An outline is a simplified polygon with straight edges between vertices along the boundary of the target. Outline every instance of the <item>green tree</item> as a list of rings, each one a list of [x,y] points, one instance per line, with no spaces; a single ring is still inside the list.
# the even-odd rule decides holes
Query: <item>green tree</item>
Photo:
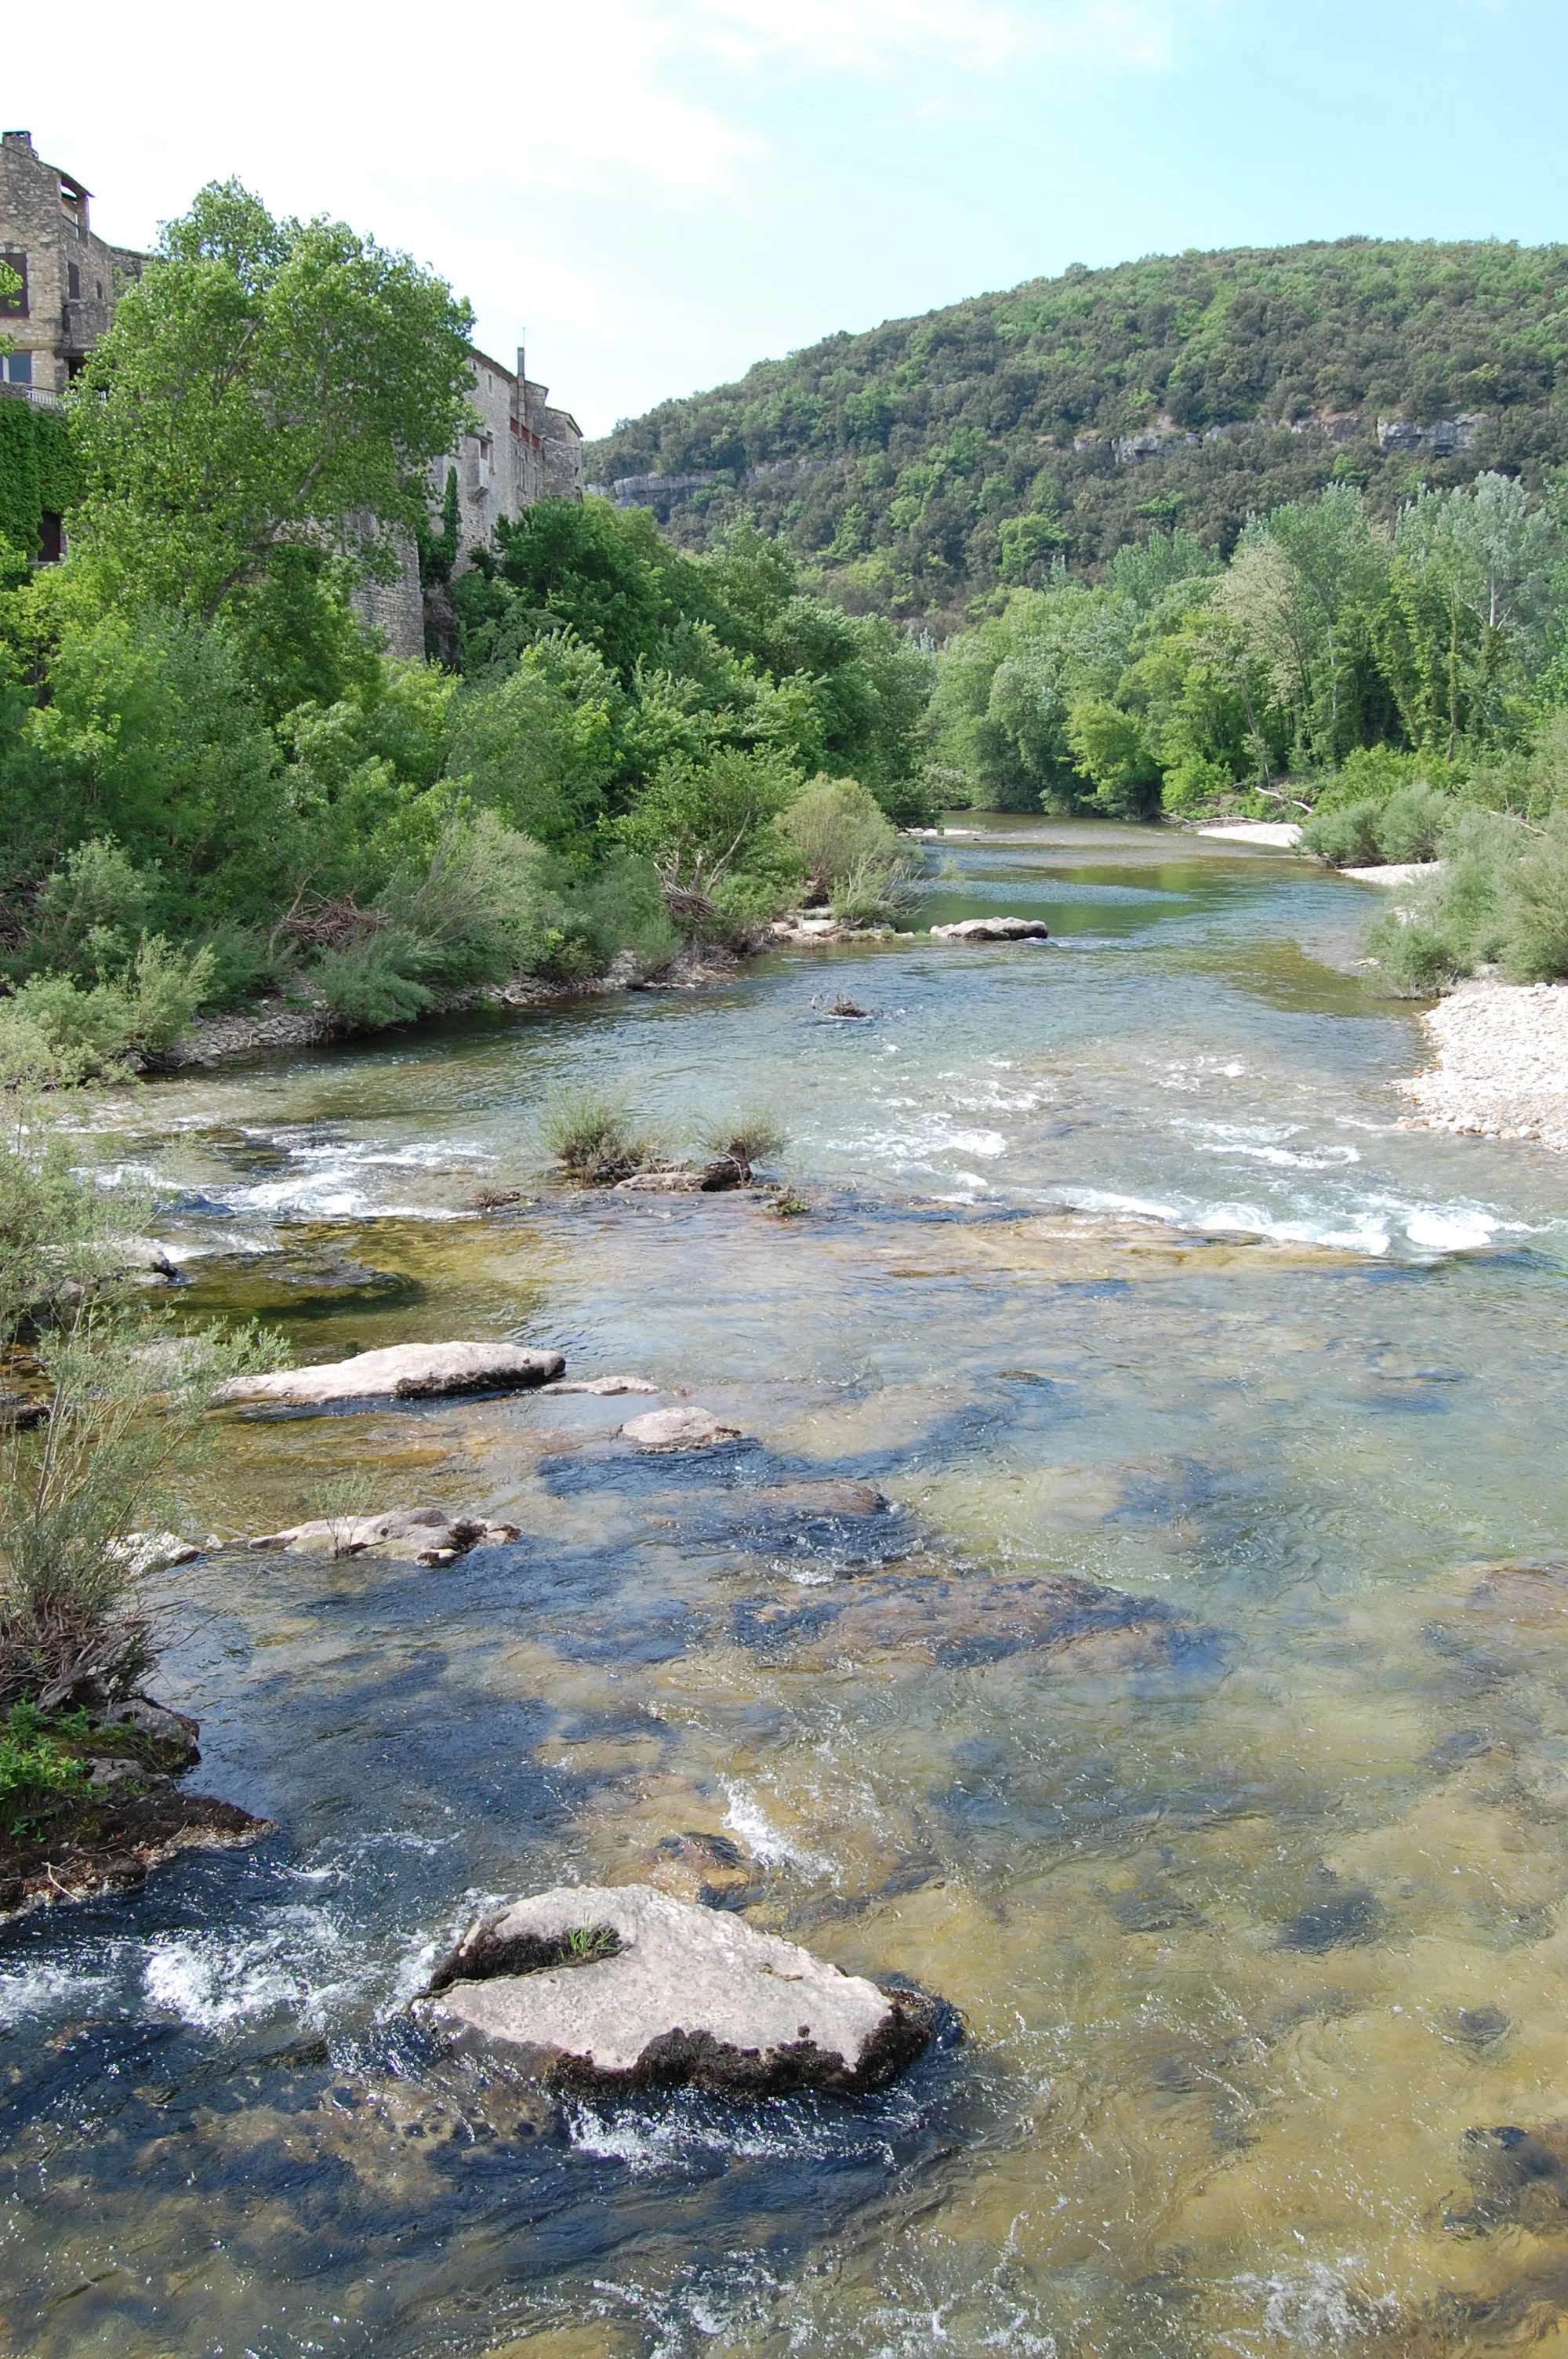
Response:
[[[274,221],[259,200],[232,180],[204,189],[188,214],[166,226],[156,262],[124,296],[85,374],[72,419],[87,488],[73,530],[81,550],[138,596],[211,623],[231,600],[265,583],[276,554],[303,543],[341,546],[364,571],[388,570],[393,532],[413,534],[425,511],[423,469],[459,438],[472,375],[467,343],[472,316],[442,282],[338,222]]]

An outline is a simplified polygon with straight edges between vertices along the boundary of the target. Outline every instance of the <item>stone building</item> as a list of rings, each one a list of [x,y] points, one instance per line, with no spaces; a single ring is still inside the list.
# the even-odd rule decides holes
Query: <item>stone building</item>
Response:
[[[40,159],[26,130],[7,130],[0,137],[0,259],[21,282],[20,288],[0,297],[0,330],[14,348],[0,356],[0,379],[6,391],[51,406],[62,395],[106,329],[124,287],[140,276],[147,257],[139,252],[109,245],[91,230],[90,191],[77,178]]]
[[[16,130],[0,137],[0,258],[21,283],[8,297],[0,292],[0,333],[14,348],[0,354],[0,394],[54,407],[108,326],[124,287],[140,277],[150,257],[104,242],[89,226],[90,192],[79,179],[40,159],[27,131]],[[459,571],[468,568],[470,549],[492,545],[498,519],[513,520],[539,497],[582,497],[581,431],[569,412],[549,406],[547,386],[528,380],[521,347],[514,370],[477,350],[472,351],[474,429],[428,470],[430,505],[439,514],[449,473],[457,473]],[[355,600],[363,616],[384,633],[390,652],[413,657],[425,651],[425,618],[416,551],[404,543],[399,575],[389,583],[367,585]],[[45,555],[59,555],[58,519]]]

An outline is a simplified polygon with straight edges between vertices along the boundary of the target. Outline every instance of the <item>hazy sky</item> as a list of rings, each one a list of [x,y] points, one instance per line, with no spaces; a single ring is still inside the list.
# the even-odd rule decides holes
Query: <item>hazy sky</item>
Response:
[[[590,432],[841,327],[858,328],[1064,267],[1186,247],[1368,234],[1564,238],[1568,11],[1563,0],[578,0],[415,8],[402,0],[282,0],[247,11],[182,0],[74,0],[68,19],[41,7],[12,12],[0,66],[0,116],[95,190],[94,224],[118,243],[145,245],[205,179],[237,173],[277,212],[337,213],[438,268],[476,307],[479,342],[507,360],[525,330],[530,367]]]

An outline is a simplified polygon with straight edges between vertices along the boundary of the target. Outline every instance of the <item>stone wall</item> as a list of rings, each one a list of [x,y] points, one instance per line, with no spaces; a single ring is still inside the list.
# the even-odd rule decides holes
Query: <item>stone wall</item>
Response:
[[[16,348],[5,361],[6,380],[31,384],[36,396],[61,395],[109,324],[119,295],[140,273],[146,257],[134,251],[112,245],[92,232],[89,192],[78,179],[40,159],[27,131],[5,131],[0,140],[0,257],[26,278],[24,297],[0,309],[0,326]]]

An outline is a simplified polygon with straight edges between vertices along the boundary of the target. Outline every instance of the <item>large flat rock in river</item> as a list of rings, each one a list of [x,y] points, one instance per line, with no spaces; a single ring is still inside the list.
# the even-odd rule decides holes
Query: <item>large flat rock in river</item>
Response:
[[[584,2086],[625,2087],[685,2082],[710,2089],[763,2093],[808,2085],[853,2092],[883,2084],[925,2047],[935,2023],[935,2003],[918,1993],[888,1993],[779,1938],[756,1931],[732,1914],[685,1903],[643,1884],[617,1887],[562,1887],[525,1899],[474,1925],[415,2007],[425,2021],[514,2052],[547,2078]]]
[[[340,1363],[234,1378],[219,1389],[220,1400],[313,1406],[360,1398],[415,1398],[538,1386],[563,1375],[566,1362],[559,1353],[526,1349],[503,1343],[453,1342],[445,1343],[401,1345],[366,1353]]]
[[[969,919],[932,927],[930,932],[935,939],[961,943],[990,943],[1048,939],[1049,929],[1044,921],[1009,914]]]

